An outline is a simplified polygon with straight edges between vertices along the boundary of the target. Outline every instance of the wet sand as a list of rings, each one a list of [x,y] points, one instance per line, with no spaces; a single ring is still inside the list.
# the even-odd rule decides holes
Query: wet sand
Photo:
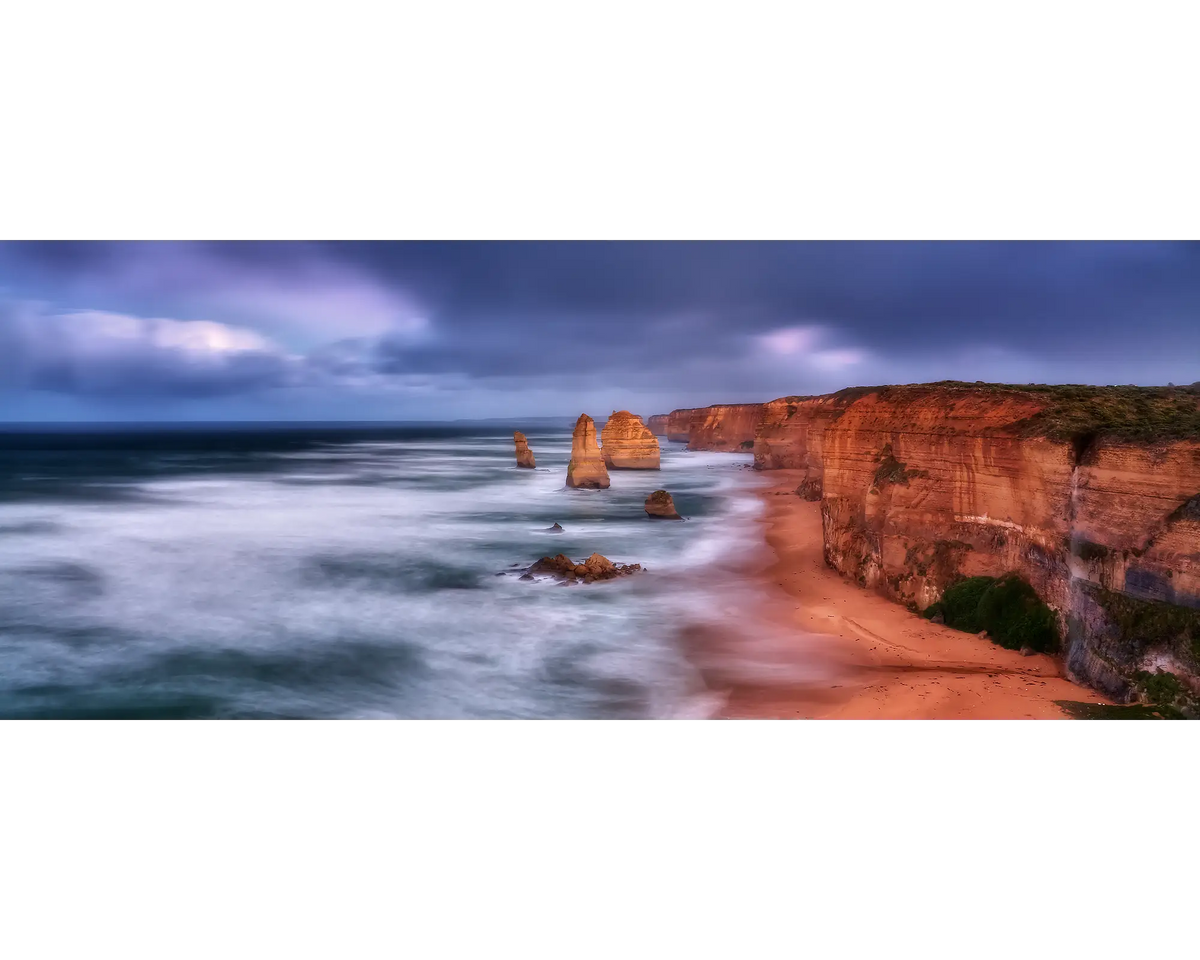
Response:
[[[842,578],[823,562],[820,504],[804,501],[794,494],[803,472],[772,470],[762,494],[766,508],[760,521],[772,553],[748,573],[760,584],[753,623],[733,631],[719,626],[694,625],[687,636],[692,655],[712,696],[715,715],[727,718],[899,719],[1066,719],[1055,699],[1106,703],[1098,694],[1065,679],[1057,662],[1046,655],[1022,656],[978,637],[928,622],[899,605]]]

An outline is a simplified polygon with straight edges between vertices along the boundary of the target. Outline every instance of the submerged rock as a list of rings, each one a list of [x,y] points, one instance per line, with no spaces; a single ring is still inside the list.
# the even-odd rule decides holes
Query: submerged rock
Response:
[[[677,512],[671,496],[666,490],[655,490],[646,499],[644,507],[646,513],[650,518],[680,520],[684,519]]]
[[[546,528],[547,532],[555,533],[555,534],[563,532],[563,527],[556,521],[550,528]]]
[[[514,432],[514,437],[517,467],[534,469],[536,465],[534,456],[528,445],[527,440],[524,434],[520,432]]]
[[[570,487],[583,488],[608,488],[610,484],[608,473],[597,441],[594,421],[587,414],[582,414],[577,421],[572,438],[572,453],[567,472],[566,485]]]
[[[581,580],[588,583],[603,580],[607,580],[635,573],[642,569],[640,564],[623,565],[614,563],[598,553],[594,553],[580,564],[563,554],[543,557],[530,566],[527,573],[520,579],[531,578],[535,575],[547,575],[570,581]]]
[[[606,466],[613,469],[660,469],[660,451],[657,438],[644,424],[640,418],[628,411],[612,412],[601,433],[602,455]]]

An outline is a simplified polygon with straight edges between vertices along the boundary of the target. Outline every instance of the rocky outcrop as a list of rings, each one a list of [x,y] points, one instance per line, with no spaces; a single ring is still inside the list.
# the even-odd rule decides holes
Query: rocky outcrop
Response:
[[[666,415],[666,435],[668,440],[674,442],[688,442],[690,438],[691,421],[694,408],[679,408]]]
[[[602,458],[609,469],[651,469],[656,470],[660,468],[660,453],[658,440],[638,417],[628,411],[614,411],[607,420],[601,432]]]
[[[763,415],[764,403],[748,404],[714,405],[692,411],[688,432],[688,450],[703,451],[749,452],[753,449],[756,434]]]
[[[514,437],[517,467],[533,469],[536,465],[535,459],[528,445],[527,440],[524,434],[520,432],[514,432]]]
[[[667,430],[669,415],[663,414],[650,416],[646,422],[647,427],[655,437],[665,437],[669,434]]]
[[[666,490],[656,490],[647,497],[644,506],[645,511],[649,517],[654,518],[677,520],[683,519],[677,512],[671,496]]]
[[[546,575],[569,581],[581,581],[587,583],[612,579],[633,574],[642,570],[640,564],[623,565],[614,563],[598,553],[594,553],[585,560],[577,563],[564,554],[543,557],[530,566],[524,577],[534,578],[538,575]]]
[[[608,473],[597,440],[594,421],[585,413],[578,418],[572,437],[572,453],[567,472],[566,485],[570,487],[587,488],[608,488],[610,484]]]

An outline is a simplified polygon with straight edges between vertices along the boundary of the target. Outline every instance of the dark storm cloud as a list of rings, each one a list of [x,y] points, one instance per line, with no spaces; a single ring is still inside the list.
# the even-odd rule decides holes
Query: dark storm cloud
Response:
[[[382,277],[398,279],[437,307],[444,320],[473,333],[498,324],[555,336],[564,325],[605,321],[598,333],[627,332],[654,339],[659,330],[674,339],[673,321],[683,316],[721,352],[728,340],[797,323],[820,323],[863,347],[916,351],[984,342],[1033,351],[1079,349],[1079,334],[1106,337],[1098,347],[1147,349],[1146,332],[1177,333],[1200,309],[1200,244],[822,243],[540,244],[360,245],[331,248],[330,255],[350,257]]]
[[[0,303],[0,387],[98,397],[140,398],[162,396],[191,398],[214,397],[283,385],[289,381],[290,363],[286,356],[252,332],[213,323],[152,319],[92,311],[51,315],[31,305],[14,306]]]
[[[295,385],[320,390],[386,390],[391,383],[440,383],[470,399],[472,388],[511,395],[538,390],[637,392],[691,403],[820,391],[854,383],[940,378],[1144,382],[1200,378],[1200,245],[1078,243],[431,243],[89,244],[0,244],[0,297],[10,300],[9,320],[0,312],[0,336],[10,343],[0,369],[7,383],[63,392],[216,395]],[[37,301],[44,333],[14,335],[13,306]],[[96,315],[125,316],[134,327],[97,325]]]

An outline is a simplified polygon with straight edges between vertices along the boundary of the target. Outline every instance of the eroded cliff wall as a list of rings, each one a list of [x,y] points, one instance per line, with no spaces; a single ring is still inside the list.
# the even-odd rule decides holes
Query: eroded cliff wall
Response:
[[[647,418],[646,424],[651,433],[657,437],[666,437],[668,433],[667,426],[670,414],[661,414],[659,415],[653,415]]]
[[[749,404],[724,404],[695,409],[691,413],[688,431],[688,450],[698,450],[734,452],[749,452],[754,446],[755,436],[762,418],[765,405],[761,403]]]
[[[675,442],[687,442],[690,438],[690,433],[692,414],[696,411],[692,408],[679,408],[666,415],[666,435],[668,440]]]
[[[831,419],[846,406],[846,402],[834,396],[786,397],[764,404],[753,447],[756,470],[793,469],[805,471],[805,475],[796,492],[807,500],[821,500],[822,492],[824,432]]]
[[[1137,670],[1165,669],[1200,687],[1200,634],[1193,630],[1190,611],[1200,610],[1200,442],[1186,437],[1153,439],[1153,424],[1147,426],[1147,436],[1130,438],[1102,429],[1071,434],[1069,419],[1059,423],[1055,399],[1031,391],[934,387],[883,388],[854,396],[830,417],[821,435],[823,533],[827,563],[847,576],[917,608],[929,606],[956,577],[1019,572],[1057,612],[1066,642],[1064,657],[1072,674],[1113,696],[1124,697]],[[798,439],[796,451],[779,454],[760,436],[764,465],[808,459],[823,408],[816,403],[806,433],[795,422],[788,427]]]

